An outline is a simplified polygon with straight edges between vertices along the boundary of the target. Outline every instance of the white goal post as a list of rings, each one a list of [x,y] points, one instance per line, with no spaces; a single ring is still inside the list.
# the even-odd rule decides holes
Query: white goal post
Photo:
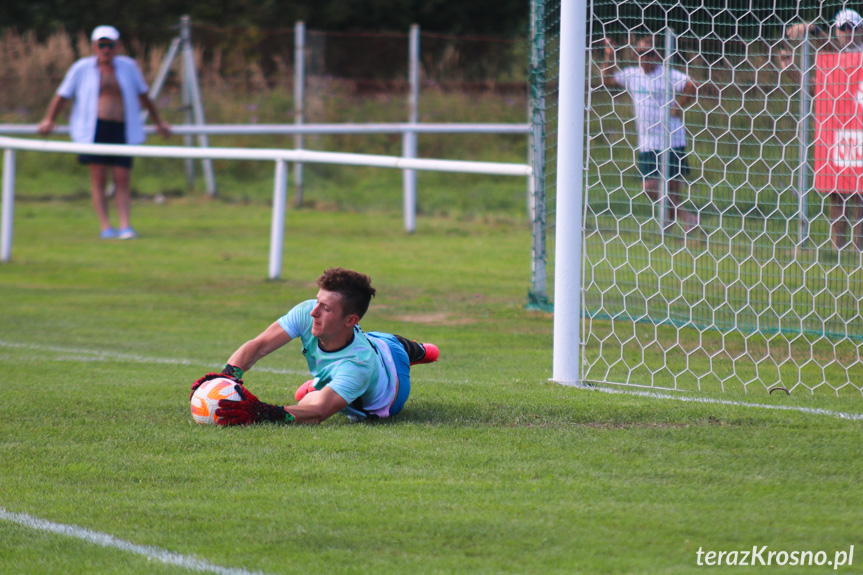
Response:
[[[548,20],[543,46],[558,46],[558,77],[549,77],[545,98],[557,97],[556,122],[548,130],[546,171],[557,175],[544,194],[550,208],[549,263],[555,277],[553,380],[567,385],[614,384],[669,390],[793,392],[863,395],[863,15],[863,6],[839,0],[759,5],[696,1],[634,3],[623,0],[551,0],[542,10],[558,20]]]
[[[557,150],[559,157],[571,158],[572,162],[565,162],[558,166],[556,187],[558,191],[556,210],[558,221],[568,223],[555,228],[555,244],[561,247],[556,251],[555,268],[555,294],[567,294],[555,301],[553,352],[553,379],[563,384],[580,385],[581,334],[582,239],[583,235],[582,211],[584,176],[584,119],[585,99],[584,94],[586,26],[584,16],[587,4],[586,0],[576,0],[570,2],[562,1],[561,12],[559,104]]]

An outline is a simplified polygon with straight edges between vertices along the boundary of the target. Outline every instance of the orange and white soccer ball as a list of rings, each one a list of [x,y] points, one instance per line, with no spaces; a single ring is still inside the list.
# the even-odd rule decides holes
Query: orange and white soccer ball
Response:
[[[191,413],[194,420],[200,424],[215,424],[218,418],[214,413],[219,406],[219,401],[223,399],[238,401],[242,399],[235,389],[236,382],[226,378],[217,378],[203,383],[194,393],[191,399]]]

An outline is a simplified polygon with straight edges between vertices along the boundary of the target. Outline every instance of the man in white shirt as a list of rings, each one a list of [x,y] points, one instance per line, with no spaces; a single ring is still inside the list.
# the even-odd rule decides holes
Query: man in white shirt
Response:
[[[134,144],[144,143],[145,135],[140,115],[141,105],[149,112],[158,131],[165,138],[170,137],[170,128],[161,119],[155,106],[148,96],[148,86],[134,60],[126,56],[118,55],[120,35],[116,28],[109,26],[96,27],[91,36],[94,55],[80,59],[70,68],[51,102],[39,128],[39,134],[50,134],[55,128],[55,120],[68,101],[73,101],[70,119],[71,140],[81,143]],[[80,155],[79,162],[90,166],[92,201],[101,225],[100,237],[104,239],[131,239],[137,236],[130,223],[131,200],[130,181],[132,157]],[[119,218],[119,230],[112,227],[108,214],[108,203],[105,193],[107,172],[110,166],[115,188],[115,201]]]
[[[815,23],[793,23],[786,28],[785,35],[788,40],[798,41],[808,37],[815,48],[828,52],[847,53],[863,53],[863,16],[853,9],[843,9],[836,14],[832,23],[829,27],[820,26]],[[863,195],[857,191],[859,184],[850,190],[834,190],[825,192],[830,212],[831,240],[836,251],[850,246],[863,252]],[[802,72],[793,68],[793,51],[785,46],[780,52],[780,67],[787,72]],[[813,98],[817,95],[819,88],[813,80],[808,87]],[[809,77],[814,78],[817,74],[813,74]]]
[[[661,176],[662,154],[668,149],[668,191],[669,197],[668,224],[678,218],[687,232],[699,223],[697,214],[681,208],[683,187],[689,169],[686,156],[687,135],[682,120],[682,112],[695,95],[695,86],[687,75],[662,64],[662,59],[654,44],[653,38],[647,35],[636,42],[635,49],[640,65],[619,69],[616,56],[617,48],[606,39],[605,60],[602,66],[602,81],[608,87],[618,87],[624,89],[632,98],[638,135],[638,166],[643,179],[643,189],[654,203],[658,203]],[[668,114],[668,125],[663,121]]]

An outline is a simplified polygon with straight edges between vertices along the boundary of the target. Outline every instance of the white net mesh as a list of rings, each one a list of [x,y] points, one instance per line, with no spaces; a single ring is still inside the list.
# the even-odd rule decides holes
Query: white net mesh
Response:
[[[590,75],[587,116],[583,286],[582,380],[684,390],[770,389],[780,387],[856,394],[863,390],[861,299],[863,295],[863,230],[856,227],[862,216],[858,191],[863,191],[863,122],[863,71],[860,55],[863,33],[835,15],[847,6],[840,1],[788,8],[715,7],[707,0],[665,8],[656,1],[644,7],[622,0],[590,2],[588,71]],[[557,164],[552,148],[546,148],[547,173]],[[546,201],[553,206],[554,186],[546,185]],[[681,178],[674,148],[682,159]]]

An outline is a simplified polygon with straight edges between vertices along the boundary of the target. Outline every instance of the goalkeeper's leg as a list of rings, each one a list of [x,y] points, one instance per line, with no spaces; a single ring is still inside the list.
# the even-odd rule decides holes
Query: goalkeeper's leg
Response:
[[[405,349],[411,366],[419,364],[430,363],[437,361],[439,354],[439,350],[436,345],[428,343],[421,344],[398,335],[393,335],[402,345]]]
[[[398,379],[398,391],[389,410],[391,416],[399,413],[402,409],[409,396],[411,387],[410,376],[410,366],[420,363],[430,363],[438,360],[439,352],[437,346],[430,344],[421,344],[407,339],[401,336],[378,332],[367,332],[368,336],[377,340],[389,347],[396,370]]]

